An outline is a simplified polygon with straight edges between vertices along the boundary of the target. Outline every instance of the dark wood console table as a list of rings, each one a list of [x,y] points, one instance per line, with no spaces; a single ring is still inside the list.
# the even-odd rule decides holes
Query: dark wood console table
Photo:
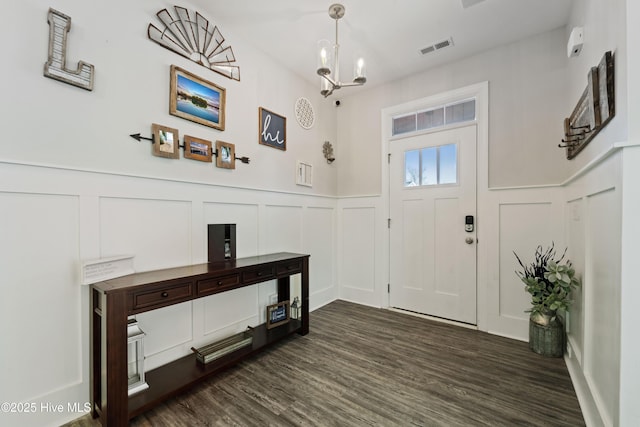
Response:
[[[91,293],[92,305],[91,326],[91,397],[93,418],[99,417],[104,426],[126,426],[129,420],[155,406],[159,403],[184,391],[200,381],[249,357],[261,349],[295,333],[306,335],[309,330],[309,286],[308,269],[309,255],[289,253],[277,253],[266,255],[138,273],[94,284]],[[195,354],[191,354],[145,373],[149,388],[129,397],[127,371],[127,320],[128,316],[267,281],[277,279],[278,301],[285,301],[290,299],[290,275],[301,274],[301,319],[268,330],[264,323],[254,328],[252,345],[237,350],[205,365],[196,362]]]

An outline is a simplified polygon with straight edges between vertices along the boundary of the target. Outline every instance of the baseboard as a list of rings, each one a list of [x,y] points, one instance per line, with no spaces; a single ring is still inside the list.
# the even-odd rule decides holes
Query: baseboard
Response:
[[[583,415],[587,427],[600,427],[605,425],[599,412],[594,398],[589,387],[586,379],[583,374],[582,368],[575,356],[576,352],[571,347],[570,339],[567,344],[569,352],[565,353],[564,359]],[[569,354],[573,355],[570,358]]]

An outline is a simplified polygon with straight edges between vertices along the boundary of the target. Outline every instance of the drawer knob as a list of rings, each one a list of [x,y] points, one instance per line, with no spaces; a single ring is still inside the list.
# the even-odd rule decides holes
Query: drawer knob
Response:
[[[260,270],[258,273],[257,271],[257,276],[262,276],[262,272]]]
[[[168,295],[168,292],[165,291],[161,293],[161,297],[165,298],[168,297],[169,293]]]
[[[217,284],[219,286],[223,284],[223,282],[222,281],[218,281]]]

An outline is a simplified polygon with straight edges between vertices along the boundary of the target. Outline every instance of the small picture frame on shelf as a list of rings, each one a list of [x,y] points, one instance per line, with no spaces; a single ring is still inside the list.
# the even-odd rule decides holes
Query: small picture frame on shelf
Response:
[[[206,162],[212,162],[212,142],[204,139],[198,138],[192,136],[184,135],[184,157],[190,159]]]
[[[170,78],[170,114],[176,116],[220,130],[224,130],[225,126],[225,113],[226,91],[225,89],[200,77],[172,64]]]
[[[288,323],[290,319],[290,303],[287,299],[287,301],[282,301],[272,305],[268,305],[266,309],[266,328],[269,329]]]
[[[177,129],[153,123],[152,126],[153,141],[152,148],[152,154],[156,156],[174,159],[179,159],[179,133]]]
[[[229,143],[222,141],[216,141],[216,149],[217,155],[216,162],[216,166],[220,168],[235,169],[235,148],[234,144]]]

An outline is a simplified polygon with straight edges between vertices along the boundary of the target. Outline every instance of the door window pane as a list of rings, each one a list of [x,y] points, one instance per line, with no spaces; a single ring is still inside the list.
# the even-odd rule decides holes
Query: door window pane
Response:
[[[457,144],[448,144],[443,146],[423,148],[424,149],[405,151],[405,172],[404,187],[423,186],[430,186],[446,184],[457,184]]]
[[[444,108],[439,108],[437,109],[421,112],[417,114],[417,130],[423,130],[443,126],[444,124]]]
[[[457,181],[457,148],[456,144],[450,144],[439,147],[439,184],[455,184]]]
[[[417,115],[414,114],[396,118],[393,119],[393,135],[401,134],[405,133],[414,132],[416,129],[416,116]]]
[[[421,150],[422,164],[421,185],[438,185],[438,147],[433,147],[431,148],[426,148]]]
[[[408,187],[420,185],[420,150],[414,150],[405,152],[405,181],[404,186]]]
[[[458,104],[450,105],[446,107],[446,123],[449,124],[475,120],[475,100],[470,100]]]
[[[393,136],[431,129],[457,123],[472,121],[476,120],[476,103],[475,99],[471,99],[451,104],[445,106],[441,106],[425,111],[419,111],[392,118],[392,134]]]

